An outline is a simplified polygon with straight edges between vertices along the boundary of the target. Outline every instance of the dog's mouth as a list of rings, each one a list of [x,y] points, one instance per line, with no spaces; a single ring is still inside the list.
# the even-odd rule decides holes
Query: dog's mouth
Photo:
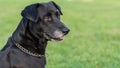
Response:
[[[55,41],[62,41],[64,38],[64,36],[60,36],[62,37],[53,38],[50,40]]]
[[[62,41],[64,39],[64,35],[63,35],[59,37],[53,37],[46,33],[44,35],[46,39],[50,40],[51,41]]]

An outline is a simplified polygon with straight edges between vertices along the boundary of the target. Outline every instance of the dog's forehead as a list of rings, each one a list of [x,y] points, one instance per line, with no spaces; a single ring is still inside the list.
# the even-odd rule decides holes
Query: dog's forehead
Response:
[[[58,12],[59,10],[51,3],[44,3],[43,6],[44,4],[45,8],[47,8],[48,11],[54,12]]]

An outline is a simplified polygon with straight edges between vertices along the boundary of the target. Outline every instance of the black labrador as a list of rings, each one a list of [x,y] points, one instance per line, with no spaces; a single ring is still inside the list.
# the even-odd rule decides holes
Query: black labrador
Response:
[[[9,39],[7,43],[4,48],[0,51],[0,68],[45,68],[46,62],[45,51],[47,43],[47,41],[51,40],[54,41],[59,41],[63,40],[64,36],[67,35],[70,30],[60,21],[60,15],[62,15],[61,9],[55,2],[51,1],[50,2],[44,3],[38,3],[27,6],[22,12],[21,14],[23,18],[22,19],[20,23],[17,28]]]

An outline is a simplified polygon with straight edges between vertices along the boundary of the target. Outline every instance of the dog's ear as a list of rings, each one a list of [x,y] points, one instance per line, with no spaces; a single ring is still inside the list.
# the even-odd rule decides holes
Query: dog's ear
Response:
[[[62,16],[63,14],[61,10],[60,6],[59,6],[53,1],[50,2],[59,10],[59,11]]]
[[[37,22],[39,18],[38,13],[38,9],[37,8],[39,7],[39,3],[35,3],[37,4],[33,4],[26,7],[21,13],[22,16],[34,22]]]

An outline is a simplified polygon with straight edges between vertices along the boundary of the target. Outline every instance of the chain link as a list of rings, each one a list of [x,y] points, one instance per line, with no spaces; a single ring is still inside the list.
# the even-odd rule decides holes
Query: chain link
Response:
[[[15,45],[21,50],[26,53],[32,56],[39,57],[45,56],[46,55],[42,55],[37,53],[33,53],[30,51],[21,46],[20,44],[16,43]]]

